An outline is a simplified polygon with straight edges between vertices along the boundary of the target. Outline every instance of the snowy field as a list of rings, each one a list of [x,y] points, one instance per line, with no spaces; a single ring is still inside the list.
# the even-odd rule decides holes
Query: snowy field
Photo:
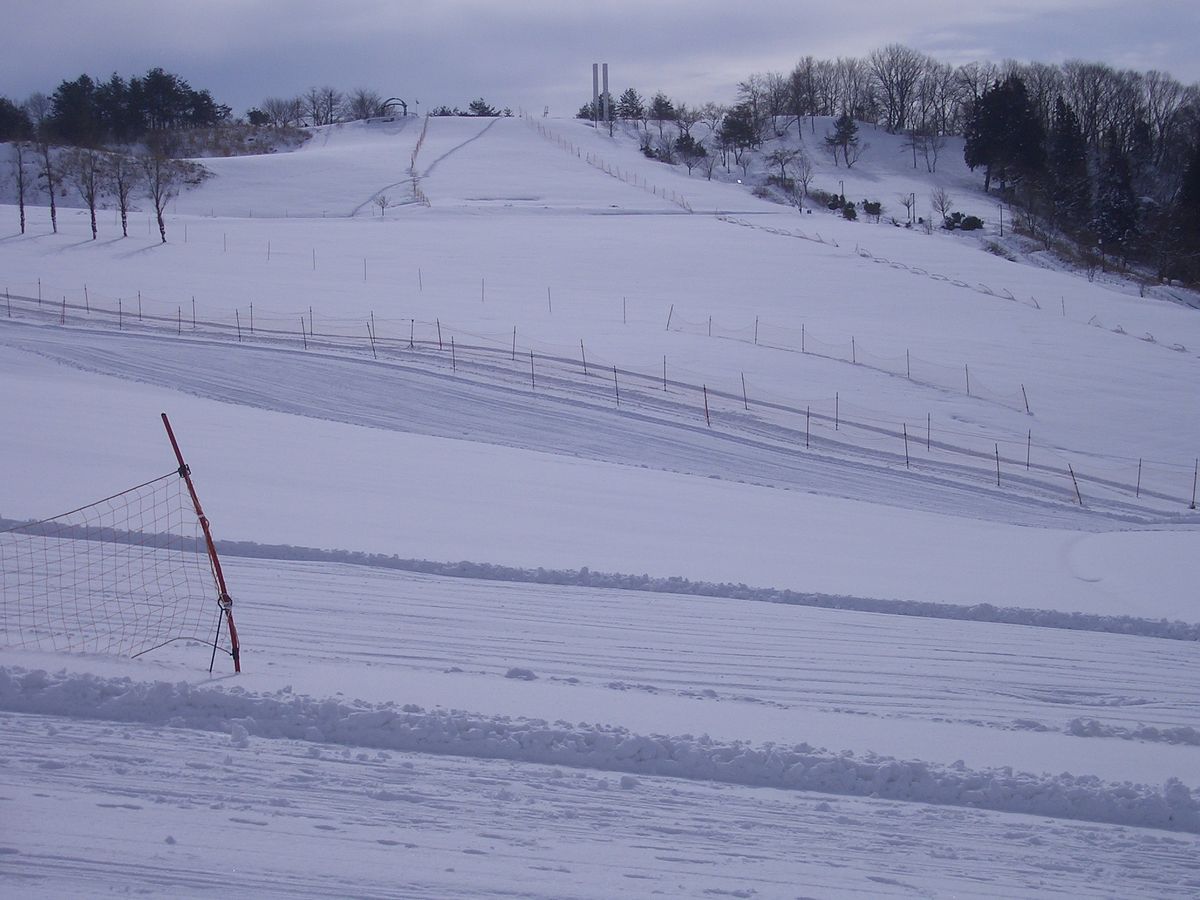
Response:
[[[60,208],[58,236],[40,208],[19,237],[14,207],[0,207],[0,384],[0,516],[8,523],[51,516],[173,469],[157,413],[170,413],[221,547],[243,644],[243,675],[194,646],[172,646],[135,660],[7,649],[0,667],[0,888],[19,896],[166,894],[584,897],[1195,896],[1200,846],[1200,516],[1191,506],[1197,446],[1200,322],[1187,297],[1074,275],[1031,253],[1019,264],[982,250],[980,238],[893,227],[900,194],[944,187],[1007,248],[957,150],[948,149],[931,175],[882,131],[854,170],[834,169],[804,122],[820,188],[884,201],[884,223],[850,222],[757,199],[722,170],[713,181],[644,159],[627,133],[611,139],[576,121],[416,119],[321,128],[297,152],[205,161],[215,176],[174,202],[163,246],[138,214],[126,240],[106,212],[94,243],[83,211]]]

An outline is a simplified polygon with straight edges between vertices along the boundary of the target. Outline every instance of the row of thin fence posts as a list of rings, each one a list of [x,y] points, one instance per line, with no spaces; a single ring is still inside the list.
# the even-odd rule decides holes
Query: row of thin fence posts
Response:
[[[310,343],[318,338],[335,347],[341,335],[318,335],[315,331],[315,314],[310,305],[306,321],[304,314],[299,315],[299,335],[303,350],[310,350]],[[458,372],[458,344],[452,334],[446,342],[439,316],[433,324],[436,330],[436,344],[439,351],[449,350],[452,371]],[[380,339],[377,332],[374,312],[365,322],[368,345],[373,359],[378,360]],[[141,291],[137,295],[137,322],[155,327],[171,320],[160,314],[147,316],[143,310]],[[712,428],[713,419],[707,383],[700,383],[699,390],[706,426]],[[905,420],[897,436],[902,441],[906,470],[913,466],[910,450],[910,433]],[[741,399],[744,411],[750,411],[749,396],[745,373],[740,372],[740,396],[724,393],[728,399]],[[219,323],[201,321],[194,295],[190,304],[190,326],[195,331],[201,324],[227,328]],[[621,407],[620,368],[614,364],[612,368],[613,399],[617,407]],[[851,424],[840,416],[840,392],[834,392],[833,431],[841,431],[842,424]],[[537,390],[537,358],[534,348],[529,348],[529,375],[531,389]],[[805,406],[805,449],[811,448],[813,412],[810,404]],[[1067,462],[1067,473],[1071,480],[1076,501],[1082,506],[1085,502],[1072,464]],[[1194,463],[1193,480],[1189,509],[1196,509],[1200,462],[1198,458]],[[590,377],[596,365],[589,367],[584,339],[580,339],[580,360],[584,377]],[[418,341],[415,334],[415,317],[410,317],[407,348],[414,351],[427,340]],[[1002,485],[1000,444],[995,441],[993,449],[997,487]],[[239,344],[244,339],[240,309],[235,309],[233,331]],[[1032,428],[1027,431],[1025,469],[1032,469]],[[509,352],[510,359],[515,362],[518,354],[518,329],[514,325]],[[174,320],[177,334],[182,334],[184,325],[183,305],[178,303]],[[1139,458],[1134,493],[1135,497],[1141,498],[1143,461]],[[116,313],[118,328],[123,329],[126,315],[122,298],[118,298]],[[668,357],[664,354],[661,383],[664,393],[669,388]],[[58,319],[65,326],[70,305],[62,294]],[[256,336],[254,306],[252,301],[248,306],[248,331]],[[926,450],[932,452],[932,415],[927,413]],[[85,285],[83,313],[91,315],[90,293]],[[12,318],[12,295],[6,288],[5,295],[8,316]],[[267,339],[281,337],[285,332],[270,329],[262,335]],[[768,403],[773,407],[796,412],[800,410],[785,405]],[[39,278],[37,305],[43,306],[41,282]],[[624,371],[644,380],[648,376],[629,370]],[[978,452],[958,449],[968,455],[979,456]],[[488,350],[484,347],[471,346],[472,350]],[[871,427],[876,431],[888,431],[879,427]],[[552,299],[548,288],[548,305]],[[96,313],[107,313],[98,307]],[[1046,471],[1053,471],[1044,466],[1039,467]],[[677,382],[684,387],[696,387]],[[561,359],[552,355],[549,360]]]

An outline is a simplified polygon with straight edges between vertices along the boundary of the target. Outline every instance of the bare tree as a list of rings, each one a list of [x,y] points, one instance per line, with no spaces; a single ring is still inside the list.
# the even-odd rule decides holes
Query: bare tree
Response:
[[[124,237],[128,237],[128,213],[131,207],[131,196],[142,180],[142,168],[134,157],[122,152],[107,153],[105,164],[105,174],[108,190],[117,202]]]
[[[38,130],[38,136],[35,143],[39,166],[37,176],[43,187],[49,199],[49,207],[53,233],[57,233],[57,219],[56,194],[60,179],[59,161],[56,156],[49,134],[49,129],[44,126]]]
[[[154,206],[157,222],[162,243],[166,243],[166,235],[164,213],[167,206],[178,194],[185,185],[198,184],[207,174],[206,170],[194,163],[171,158],[162,146],[150,148],[140,159],[145,189]]]
[[[915,205],[915,195],[912,193],[897,194],[897,199],[906,211],[907,219],[910,223],[913,219],[913,209]]]
[[[24,234],[26,230],[26,217],[25,204],[26,196],[30,188],[29,173],[26,167],[29,153],[29,146],[23,141],[13,141],[13,157],[11,161],[12,176],[17,192],[20,226],[20,233]]]
[[[918,52],[899,44],[891,44],[870,54],[868,62],[871,73],[884,101],[887,130],[892,133],[902,130],[908,125],[914,93],[926,65],[926,58]]]
[[[808,197],[810,186],[816,175],[815,166],[807,154],[801,152],[791,161],[790,169],[794,182],[801,187],[800,200]]]
[[[998,79],[999,71],[993,63],[984,63],[972,62],[959,67],[955,73],[955,77],[959,84],[964,102],[972,104],[979,100],[987,89]]]
[[[334,123],[343,100],[342,94],[334,88],[329,86],[310,88],[303,97],[304,109],[314,126],[328,125]]]
[[[53,141],[49,119],[52,109],[50,98],[38,91],[29,96],[23,105],[32,125],[33,145],[37,162],[36,177],[48,196],[50,213],[53,233],[57,233],[56,191],[59,179],[58,162],[53,151]]]
[[[364,88],[357,88],[347,96],[345,106],[347,116],[351,121],[368,119],[382,115],[382,99],[375,91]]]
[[[654,145],[655,157],[662,162],[673,165],[675,162],[675,151],[674,140],[668,135],[659,138]]]
[[[788,168],[791,164],[801,153],[800,149],[784,147],[777,147],[764,156],[764,161],[773,166],[778,166],[780,173],[780,182],[786,182],[788,176],[787,173]]]
[[[675,121],[681,136],[691,137],[690,131],[692,127],[701,121],[704,117],[701,109],[694,107],[690,107],[685,104],[681,103],[676,107]]]
[[[381,216],[386,215],[386,209],[392,205],[390,200],[386,194],[380,194],[374,198],[374,203],[381,209]]]
[[[787,133],[793,121],[798,121],[798,116],[792,114],[792,98],[791,83],[788,77],[779,72],[767,72],[764,77],[766,113],[770,119],[775,137],[781,137]]]
[[[263,101],[260,109],[267,117],[271,125],[275,127],[283,127],[297,124],[303,116],[303,104],[301,98],[296,97],[290,98],[270,97]]]
[[[715,135],[728,111],[727,107],[710,101],[706,103],[700,108],[701,118],[708,128],[710,133]]]
[[[931,193],[930,197],[932,208],[939,214],[941,221],[944,221],[949,215],[953,208],[953,200],[943,187],[937,187]]]
[[[96,212],[97,202],[104,188],[104,157],[101,151],[90,148],[72,148],[62,159],[63,174],[75,188],[89,210],[92,239],[96,240],[98,236]]]
[[[701,158],[699,164],[706,176],[707,180],[711,181],[713,176],[714,171],[718,163],[718,157],[716,153],[707,153]]]

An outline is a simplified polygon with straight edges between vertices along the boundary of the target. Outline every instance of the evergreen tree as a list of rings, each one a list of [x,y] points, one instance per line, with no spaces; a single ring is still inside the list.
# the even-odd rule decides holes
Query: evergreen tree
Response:
[[[1138,234],[1138,212],[1137,201],[1134,191],[1130,161],[1115,139],[1110,138],[1106,152],[1098,174],[1094,217],[1091,224],[1096,234],[1102,252],[1127,260]]]
[[[721,123],[717,133],[718,139],[722,144],[734,150],[736,161],[740,164],[743,154],[759,144],[757,128],[753,112],[748,104],[741,103],[729,109]]]
[[[471,116],[482,117],[495,117],[500,114],[493,108],[482,98],[478,98],[470,102],[468,107],[468,111]]]
[[[1198,132],[1192,144],[1191,152],[1182,177],[1182,182],[1175,205],[1178,220],[1184,232],[1194,242],[1200,241],[1200,132]]]
[[[96,101],[96,84],[86,73],[73,81],[63,81],[51,96],[49,118],[47,124],[54,136],[63,143],[75,146],[94,146],[102,137],[102,126]]]
[[[621,95],[617,102],[616,109],[616,117],[623,120],[636,121],[641,119],[645,113],[645,103],[640,94],[634,88],[628,88]]]
[[[853,165],[851,158],[852,148],[857,148],[859,142],[857,122],[844,110],[834,123],[834,131],[826,135],[825,140],[826,145],[830,148],[835,164],[837,163],[837,153],[840,148],[848,169]]]
[[[30,118],[25,110],[7,98],[0,96],[0,142],[14,141],[27,139],[32,129]]]
[[[1052,222],[1055,226],[1069,228],[1083,226],[1091,220],[1091,178],[1088,168],[1086,142],[1074,111],[1060,96],[1056,100],[1051,129],[1047,143],[1046,177]]]
[[[671,100],[661,92],[657,92],[652,100],[649,111],[649,116],[657,123],[661,138],[663,134],[664,122],[673,121],[675,117],[675,109]]]
[[[1018,75],[1011,75],[1002,82],[996,82],[973,105],[965,136],[964,159],[972,170],[982,165],[985,169],[985,191],[989,191],[994,178],[1004,191],[1009,183],[1042,171],[1045,160],[1045,136],[1041,121],[1029,99],[1024,83]]]

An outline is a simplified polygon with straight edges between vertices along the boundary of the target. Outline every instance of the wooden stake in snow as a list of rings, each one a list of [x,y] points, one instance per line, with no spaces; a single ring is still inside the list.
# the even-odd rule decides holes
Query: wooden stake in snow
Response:
[[[530,351],[531,384],[531,389],[535,389],[536,387],[534,367],[534,353],[532,349]]]
[[[856,357],[856,344],[855,339],[852,335],[852,364],[857,364]]]
[[[805,345],[805,339],[806,335],[805,324],[802,323],[802,343],[801,350],[802,348],[802,353],[806,352]]]
[[[586,360],[586,356],[583,339],[582,338],[580,342],[581,350],[581,355],[583,367],[583,372],[586,378],[588,374]]]
[[[1200,458],[1197,458],[1194,469],[1194,473],[1192,497],[1190,509],[1196,509],[1197,483],[1197,479],[1200,478]]]
[[[270,261],[271,257],[271,243],[272,242],[268,241],[267,254],[267,261]]]
[[[65,295],[62,298],[62,303],[60,315],[60,325],[65,325],[66,305],[66,300]]]
[[[1030,428],[1027,434],[1027,462],[1026,467],[1028,471],[1030,469],[1031,457],[1031,445],[1032,433]]]
[[[666,330],[669,331],[671,319],[673,315],[673,303],[670,308],[668,317],[666,325]]]
[[[757,315],[755,319],[754,340],[754,345],[757,346],[758,344],[759,318]]]
[[[367,260],[365,256],[363,259],[363,281],[366,282],[367,280]]]
[[[1140,498],[1140,486],[1143,460],[1139,457],[1136,488],[1135,489],[1135,497]]]
[[[372,352],[373,358],[377,360],[377,355],[375,345],[374,336],[369,319],[366,324],[368,333],[369,340]]]
[[[250,321],[250,330],[251,334],[254,334],[254,310],[252,301],[249,305]]]
[[[410,338],[409,349],[415,349],[415,318],[410,318]]]
[[[627,304],[626,297],[623,296],[622,300],[623,312],[623,324],[627,324]]]
[[[422,272],[420,266],[418,269],[418,279],[419,291],[423,293],[423,285]]]
[[[927,413],[927,453],[931,451],[931,413]]]
[[[617,368],[614,364],[613,369],[614,390],[616,402],[618,408],[620,404],[619,389],[617,378]]]
[[[995,446],[996,474],[996,479],[997,487],[1000,487],[1001,480],[1000,465],[1000,460],[998,448],[998,442]]]
[[[966,382],[966,393],[968,397],[971,396],[970,388],[969,373],[969,365],[964,365],[965,374]]]
[[[517,329],[515,325],[513,330],[512,349],[512,353],[511,357],[514,362],[515,360],[515,353],[516,341]]]
[[[835,391],[835,431],[840,429],[840,394]]]
[[[1077,480],[1072,466],[1068,464],[1069,471],[1076,493],[1078,502],[1081,507],[1084,506]]]
[[[302,336],[303,347],[306,351],[307,347],[307,335],[305,329],[304,317],[300,315],[300,320]]]
[[[748,403],[746,387],[745,376],[743,371],[741,374],[741,379],[743,391],[744,409],[748,410]]]
[[[906,465],[906,469],[911,469],[910,462],[906,423],[902,423],[905,453]]]
[[[196,302],[193,294],[191,298],[192,308],[192,329],[195,330],[196,328]]]
[[[312,250],[312,270],[315,271],[316,269],[316,264],[315,247]]]
[[[439,350],[443,350],[442,336],[441,332],[440,323],[440,317],[436,319],[438,339]]]
[[[547,287],[547,295],[548,313],[552,315],[552,306],[551,291],[550,287]]]
[[[664,354],[663,361],[663,389],[665,393],[667,390],[667,358]]]
[[[119,330],[123,330],[123,311],[122,302],[121,298],[118,298],[118,320]]]
[[[481,278],[481,303],[485,301],[485,279]]]
[[[710,419],[706,385],[702,385],[702,388],[704,400],[704,409],[707,427],[711,427],[711,419]]]
[[[811,420],[811,410],[810,406],[806,406],[806,439],[805,446],[807,450],[810,446]]]
[[[911,381],[911,368],[910,351],[906,348],[906,377]]]
[[[242,340],[242,335],[240,325],[240,312],[235,308],[235,322],[237,333],[238,342],[240,343]]]
[[[1025,406],[1026,414],[1031,414],[1026,391],[1025,387],[1022,383],[1021,387]]]
[[[138,292],[138,316],[139,322],[142,321],[142,297],[140,289]],[[39,298],[39,304],[40,302],[40,296]],[[40,288],[40,281],[39,286]]]
[[[455,342],[453,336],[451,338],[452,368],[452,371],[456,371],[456,365]]]
[[[182,311],[180,305],[177,309],[177,335],[181,335],[181,315]],[[64,309],[65,307],[65,297],[64,299]]]
[[[85,305],[85,309],[90,315],[90,305],[88,289],[86,284],[84,285]]]

